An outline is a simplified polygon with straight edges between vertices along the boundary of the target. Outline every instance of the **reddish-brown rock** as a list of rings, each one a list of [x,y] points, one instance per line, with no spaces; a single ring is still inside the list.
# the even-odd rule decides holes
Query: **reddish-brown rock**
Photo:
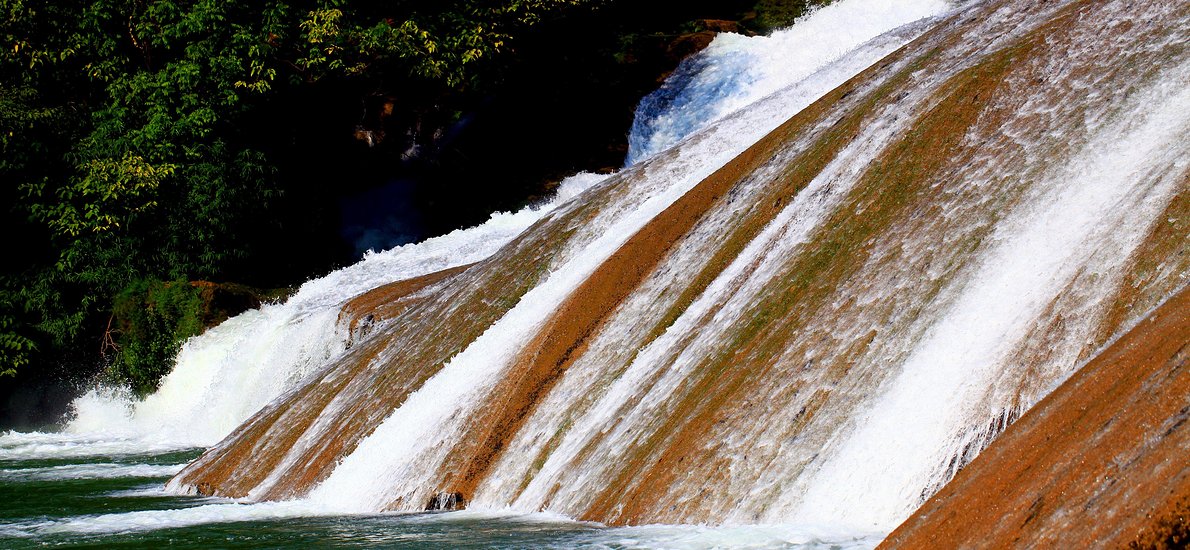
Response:
[[[1185,288],[1086,365],[1018,421],[886,539],[881,548],[1087,548],[1091,547],[1182,548],[1190,546],[1190,375],[1190,292]]]

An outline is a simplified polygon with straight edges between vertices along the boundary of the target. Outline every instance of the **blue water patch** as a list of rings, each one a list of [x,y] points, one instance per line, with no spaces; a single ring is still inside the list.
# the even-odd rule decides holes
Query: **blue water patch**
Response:
[[[629,138],[629,151],[624,166],[632,165],[670,147],[725,114],[725,107],[732,99],[743,96],[757,78],[751,69],[756,65],[755,56],[749,52],[711,48],[684,60],[657,90],[644,97],[637,107]]]

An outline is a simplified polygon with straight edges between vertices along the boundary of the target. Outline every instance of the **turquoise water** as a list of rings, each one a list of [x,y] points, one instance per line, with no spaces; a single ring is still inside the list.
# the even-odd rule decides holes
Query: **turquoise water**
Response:
[[[544,514],[468,511],[416,514],[382,514],[362,516],[322,515],[317,509],[292,503],[245,504],[223,499],[167,494],[163,483],[202,450],[196,449],[150,453],[135,452],[144,442],[120,440],[98,441],[57,434],[0,434],[0,548],[214,548],[269,548],[308,546],[322,548],[775,548],[835,549],[872,548],[879,537],[834,536],[785,526],[708,527],[694,526],[650,526],[615,528]]]

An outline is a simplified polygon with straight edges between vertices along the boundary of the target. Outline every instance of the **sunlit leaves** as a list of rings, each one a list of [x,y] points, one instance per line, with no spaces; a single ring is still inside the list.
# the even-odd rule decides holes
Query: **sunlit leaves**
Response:
[[[26,186],[28,193],[35,201],[31,209],[35,217],[45,222],[58,237],[69,239],[85,234],[113,231],[130,222],[134,216],[156,206],[155,192],[165,178],[174,173],[176,166],[169,164],[154,165],[139,156],[130,153],[119,159],[92,159],[79,169],[84,175],[57,189],[52,200],[48,200],[44,183]]]
[[[555,12],[567,7],[598,3],[598,0],[539,0],[528,2],[516,1],[501,3],[471,1],[458,3],[426,13],[413,12],[376,22],[353,18],[352,14],[340,7],[326,7],[309,11],[299,25],[305,47],[297,65],[303,69],[308,80],[316,80],[335,73],[358,74],[377,64],[400,65],[412,78],[448,88],[455,88],[471,82],[478,74],[481,62],[492,60],[507,47],[515,35],[540,22],[545,14]]]

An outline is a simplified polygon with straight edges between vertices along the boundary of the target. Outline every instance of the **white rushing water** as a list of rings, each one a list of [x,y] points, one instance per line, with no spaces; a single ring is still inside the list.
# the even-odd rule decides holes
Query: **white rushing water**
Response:
[[[674,550],[720,548],[738,548],[767,549],[788,548],[846,550],[869,550],[881,540],[878,534],[842,533],[821,529],[776,525],[718,527],[657,525],[611,528],[580,522],[550,513],[526,513],[515,511],[469,511],[406,516],[389,515],[380,517],[415,531],[456,524],[467,525],[513,522],[543,531],[583,528],[586,534],[577,540],[547,545],[554,548],[580,547],[587,548],[663,548]],[[175,529],[215,523],[250,522],[272,522],[300,518],[324,517],[325,512],[301,502],[276,502],[255,504],[210,504],[175,510],[155,510],[113,515],[84,517],[62,521],[43,521],[0,527],[0,535],[23,538],[58,534],[93,535],[136,533],[166,528]],[[394,539],[379,539],[378,543],[392,543]],[[500,548],[499,538],[489,542]],[[449,539],[439,541],[449,545]]]
[[[132,478],[149,478],[170,476],[180,471],[186,464],[169,464],[163,465],[141,464],[89,463],[85,464],[69,464],[56,466],[6,469],[0,470],[0,481],[36,481],[86,479]]]
[[[687,381],[692,369],[722,345],[725,329],[737,322],[775,274],[775,265],[802,246],[850,190],[863,168],[889,144],[890,138],[911,121],[907,117],[877,116],[850,145],[843,150],[784,208],[766,226],[662,335],[643,349],[587,412],[571,421],[574,425],[514,502],[523,509],[582,507],[581,502],[619,468],[617,457],[631,449],[642,428],[658,418],[664,418],[671,399]],[[613,342],[629,340],[637,330],[633,318],[658,298],[653,293],[643,293],[639,303],[625,309],[625,315],[609,323],[601,337]],[[476,501],[505,499],[519,483],[519,475],[497,475],[477,493]],[[542,452],[543,440],[527,448],[510,450],[500,462],[508,469],[528,464]],[[590,395],[596,388],[565,386],[571,379],[588,385],[600,376],[582,376],[576,367],[557,393],[561,396]],[[558,417],[540,419],[523,431],[527,434],[555,431]],[[701,251],[694,249],[675,254],[674,264],[690,266]],[[540,408],[543,414],[550,411],[568,412],[563,403],[551,403]],[[779,93],[751,107],[750,112],[780,98]],[[584,365],[598,373],[603,367],[598,360]],[[556,486],[572,487],[563,495],[554,495]],[[600,459],[584,461],[579,456],[586,454]],[[906,107],[898,105],[885,115]]]

